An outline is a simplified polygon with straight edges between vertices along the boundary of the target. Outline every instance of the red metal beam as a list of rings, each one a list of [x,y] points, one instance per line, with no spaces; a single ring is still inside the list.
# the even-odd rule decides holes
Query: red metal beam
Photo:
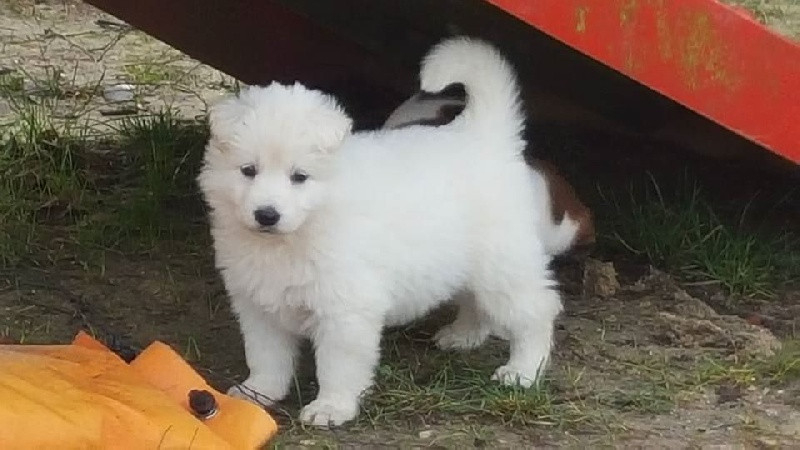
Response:
[[[800,164],[800,45],[774,33],[757,22],[745,11],[732,8],[713,0],[486,0],[555,38],[727,128],[795,162]]]

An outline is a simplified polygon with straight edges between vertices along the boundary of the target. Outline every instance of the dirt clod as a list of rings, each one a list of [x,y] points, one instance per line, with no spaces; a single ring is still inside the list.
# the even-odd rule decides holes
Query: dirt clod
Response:
[[[717,388],[717,401],[719,404],[723,404],[737,401],[742,398],[743,394],[743,390],[741,385],[733,383],[724,383]]]
[[[705,314],[701,317],[689,315],[680,315],[663,311],[658,314],[659,321],[658,326],[660,335],[666,338],[668,342],[685,347],[707,347],[727,350],[732,353],[743,354],[752,357],[772,357],[781,346],[780,341],[766,329],[753,325],[738,317],[713,314]]]
[[[617,274],[613,262],[603,262],[591,258],[587,258],[584,268],[583,279],[583,291],[585,296],[592,297],[606,298],[614,295],[619,290],[620,285],[617,279]]]

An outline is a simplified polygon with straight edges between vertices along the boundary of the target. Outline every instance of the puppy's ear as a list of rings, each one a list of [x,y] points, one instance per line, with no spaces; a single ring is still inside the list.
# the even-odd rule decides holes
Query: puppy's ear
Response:
[[[328,109],[313,119],[312,126],[314,127],[315,139],[317,147],[322,153],[329,153],[333,152],[339,148],[346,137],[351,133],[352,127],[352,121],[334,101],[335,108]]]
[[[209,122],[211,135],[212,139],[225,140],[226,136],[230,135],[235,124],[241,122],[244,118],[245,111],[238,96],[234,95],[229,95],[224,97],[212,105],[209,114]]]
[[[295,92],[301,91],[310,102],[306,104],[310,110],[306,119],[306,123],[312,131],[312,137],[318,150],[325,153],[330,153],[339,148],[343,140],[352,132],[352,120],[333,96],[328,95],[320,91],[308,89],[299,82],[295,82],[291,89]]]

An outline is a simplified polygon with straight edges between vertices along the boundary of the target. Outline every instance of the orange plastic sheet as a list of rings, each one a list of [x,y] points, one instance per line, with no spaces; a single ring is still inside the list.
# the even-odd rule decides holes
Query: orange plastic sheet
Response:
[[[153,343],[128,364],[95,339],[81,331],[71,345],[0,345],[0,449],[250,449],[262,447],[277,431],[277,425],[268,413],[254,404],[222,394],[214,389],[168,346],[160,342]],[[205,391],[214,397],[215,413],[206,418],[198,416],[189,405],[189,391]]]

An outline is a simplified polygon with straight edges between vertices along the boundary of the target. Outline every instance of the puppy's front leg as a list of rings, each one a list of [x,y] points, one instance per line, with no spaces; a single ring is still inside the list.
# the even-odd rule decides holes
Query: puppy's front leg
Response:
[[[299,338],[287,330],[251,301],[245,299],[232,302],[233,309],[237,314],[244,342],[246,360],[250,373],[246,381],[231,388],[228,394],[263,404],[271,404],[282,399],[288,394],[294,373],[295,363],[299,348]]]
[[[382,322],[379,317],[368,317],[351,314],[343,314],[337,317],[323,317],[313,338],[315,347],[319,392],[316,399],[303,408],[300,418],[304,422],[319,426],[337,426],[353,419],[358,415],[360,396],[372,384],[374,373],[379,357]]]

